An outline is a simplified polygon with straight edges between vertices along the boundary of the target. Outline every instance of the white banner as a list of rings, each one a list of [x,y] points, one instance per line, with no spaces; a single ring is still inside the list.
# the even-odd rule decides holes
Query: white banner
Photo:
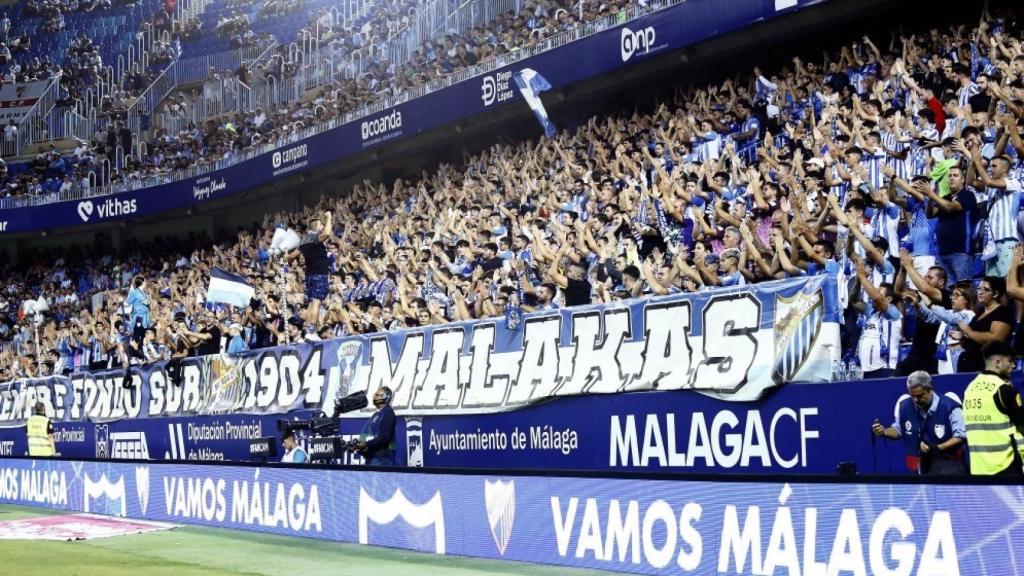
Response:
[[[6,84],[0,87],[0,121],[5,127],[12,119],[18,124],[44,94],[50,80],[40,80],[31,82],[23,82],[12,84]]]

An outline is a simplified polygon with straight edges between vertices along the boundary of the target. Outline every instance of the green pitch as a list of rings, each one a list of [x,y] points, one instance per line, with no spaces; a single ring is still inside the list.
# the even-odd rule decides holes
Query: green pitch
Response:
[[[184,526],[172,530],[135,535],[71,542],[12,540],[0,541],[0,576],[136,576],[212,576],[216,575],[317,576],[377,575],[442,576],[519,575],[539,576],[601,574],[608,573],[520,563],[494,561],[408,552],[399,550],[212,528]],[[0,506],[0,522],[49,515],[50,511],[27,507]]]

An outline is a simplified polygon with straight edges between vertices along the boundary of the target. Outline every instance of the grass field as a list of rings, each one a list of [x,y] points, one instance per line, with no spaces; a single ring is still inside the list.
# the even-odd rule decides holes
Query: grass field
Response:
[[[202,527],[184,526],[172,530],[134,535],[73,542],[10,540],[0,542],[0,576],[125,576],[129,575],[164,576],[263,575],[270,576],[293,575],[297,576],[390,575],[400,576],[561,575],[610,574],[606,572],[587,571],[548,566],[424,554],[392,549]],[[0,522],[49,515],[49,511],[28,507],[0,506]]]

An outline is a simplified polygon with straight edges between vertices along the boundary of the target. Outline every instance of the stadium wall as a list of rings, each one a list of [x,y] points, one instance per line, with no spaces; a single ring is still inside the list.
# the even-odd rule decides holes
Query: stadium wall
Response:
[[[772,402],[778,389],[829,382],[839,348],[835,278],[816,276],[742,287],[529,314],[514,325],[502,318],[375,334],[255,351],[236,356],[218,355],[102,372],[18,381],[0,385],[0,453],[23,454],[23,426],[32,406],[41,401],[59,425],[58,442],[64,455],[90,456],[129,453],[155,458],[243,457],[247,439],[270,435],[274,425],[250,423],[264,432],[241,437],[226,428],[228,419],[333,410],[335,399],[354,393],[371,395],[383,384],[395,390],[393,405],[400,416],[425,419],[406,421],[407,451],[429,453],[428,465],[456,464],[473,447],[500,459],[500,453],[549,455],[525,466],[584,468],[650,466],[655,459],[643,431],[656,424],[643,416],[650,409],[627,403],[610,411],[579,405],[560,423],[546,407],[538,407],[536,427],[517,430],[527,416],[519,409],[564,396],[653,398],[622,393],[643,391],[682,392],[678,398],[697,413],[720,405],[741,415],[737,422],[717,417],[706,422],[704,433],[715,435],[716,455],[703,461],[675,446],[674,414],[662,414],[669,445],[661,442],[661,465],[728,470],[741,461],[717,449],[719,433],[732,445],[733,428],[747,429],[748,441],[762,448],[807,427],[814,414],[765,403],[778,413],[757,422],[743,415],[745,402]],[[806,457],[793,460],[789,452],[759,461],[762,469],[810,468]],[[617,460],[607,461],[608,446],[596,438],[618,434],[622,452]],[[236,444],[184,446],[188,440],[236,440]],[[797,432],[794,440],[806,455],[805,434]],[[358,434],[357,424],[343,422],[345,434]],[[471,414],[488,434],[473,432]],[[415,439],[416,424],[425,422],[420,443]],[[345,416],[365,419],[371,409]],[[124,448],[145,437],[144,447]],[[152,446],[151,437],[170,439]],[[197,431],[206,425],[221,432]]]
[[[908,474],[901,443],[876,439],[869,431],[874,418],[891,425],[896,402],[905,394],[905,379],[882,379],[815,385],[791,384],[755,402],[730,402],[687,391],[630,393],[562,398],[504,413],[397,418],[398,464],[426,468],[527,469],[729,474],[834,474],[839,463],[851,462],[861,474]],[[315,412],[299,410],[279,415],[201,415],[118,420],[107,422],[55,422],[57,451],[65,457],[152,460],[251,461],[249,440],[278,435],[278,419],[309,419]],[[22,456],[28,451],[24,426],[0,429],[0,456]],[[961,397],[973,375],[954,375],[935,378],[936,392]],[[346,441],[360,436],[366,417],[341,419],[339,435]],[[360,460],[348,457],[336,463],[361,464]]]
[[[650,574],[886,574],[943,576],[1022,573],[1012,547],[1024,527],[1021,487],[982,483],[866,483],[861,479],[772,478],[658,479],[622,476],[592,476],[452,471],[435,473],[265,466],[0,459],[0,503],[309,537],[427,552]]]
[[[834,278],[819,276],[729,289],[530,314],[517,326],[490,320],[260,350],[242,355],[188,358],[175,368],[161,362],[132,369],[128,374],[134,388],[124,389],[125,370],[0,384],[0,456],[23,455],[26,450],[24,423],[31,405],[41,400],[56,421],[58,451],[67,457],[187,460],[249,460],[249,440],[276,435],[278,418],[305,419],[321,411],[332,413],[335,398],[355,392],[371,395],[382,384],[395,389],[400,460],[410,466],[732,473],[832,473],[840,462],[852,462],[862,473],[904,473],[901,445],[875,440],[868,430],[874,419],[891,423],[895,403],[906,391],[903,379],[828,383],[839,347]],[[347,439],[359,436],[370,409],[341,418],[340,434]],[[961,396],[970,375],[937,378],[937,391]]]

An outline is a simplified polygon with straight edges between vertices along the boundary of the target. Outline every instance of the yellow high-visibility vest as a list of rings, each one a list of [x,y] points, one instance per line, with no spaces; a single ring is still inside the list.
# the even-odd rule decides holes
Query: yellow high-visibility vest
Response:
[[[28,419],[27,428],[27,435],[29,451],[29,456],[50,457],[54,456],[54,450],[49,438],[48,430],[49,424],[49,418],[39,415],[33,415]]]
[[[965,393],[963,406],[970,459],[971,475],[994,475],[1007,469],[1014,461],[1014,440],[1015,427],[1009,417],[998,409],[994,397],[999,387],[1007,383],[1001,378],[991,374],[980,373],[970,384]]]

